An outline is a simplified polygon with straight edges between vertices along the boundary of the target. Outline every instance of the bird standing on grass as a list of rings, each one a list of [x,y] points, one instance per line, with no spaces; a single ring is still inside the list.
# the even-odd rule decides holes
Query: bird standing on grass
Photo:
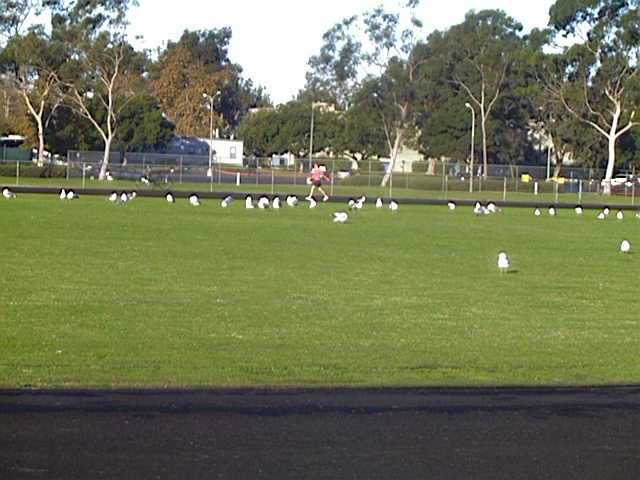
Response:
[[[277,210],[281,208],[281,200],[279,196],[275,196],[272,202],[272,207]]]
[[[290,207],[294,207],[298,205],[299,201],[296,195],[288,195],[286,198],[286,202]]]
[[[628,253],[630,250],[630,242],[626,239],[622,241],[620,245],[620,251],[624,254]]]
[[[198,206],[200,205],[200,201],[199,198],[196,194],[192,194],[189,198],[189,201],[192,206]]]
[[[227,196],[222,200],[220,205],[223,207],[226,207],[230,205],[233,201],[233,197],[229,195],[230,196]]]
[[[554,216],[556,216],[556,208],[554,206],[550,206],[548,209],[548,211],[549,215]]]
[[[175,199],[172,193],[171,192],[167,192],[169,193],[166,193],[165,198],[167,202],[174,203],[175,201]]]
[[[456,203],[454,201],[450,201],[449,200],[448,205],[449,210],[455,210],[456,208]]]
[[[616,218],[619,220],[623,220],[624,218],[624,213],[620,210],[618,210],[616,214]]]
[[[398,210],[399,206],[398,202],[394,200],[391,200],[389,203],[389,207],[392,212],[396,212]]]
[[[253,199],[251,195],[247,195],[245,198],[245,208],[250,209],[254,208]]]
[[[309,203],[309,208],[315,208],[317,204],[316,200],[312,197],[307,197],[307,199]]]
[[[377,208],[381,208],[383,205],[383,201],[381,197],[378,197],[376,200],[375,204]]]
[[[583,209],[582,206],[578,205],[574,208],[575,213],[579,215],[581,215],[583,213]]]
[[[536,208],[534,211],[534,215],[536,216],[540,216],[541,214],[541,212],[539,208]]]
[[[115,190],[108,195],[107,200],[112,202],[116,202],[118,198],[117,192]],[[61,197],[62,199],[62,196]]]
[[[506,273],[507,270],[510,266],[510,264],[508,256],[506,252],[500,252],[498,256],[497,264],[499,269],[501,273]]]
[[[16,198],[16,194],[8,188],[6,186],[4,189],[3,187],[2,193],[5,198]]]

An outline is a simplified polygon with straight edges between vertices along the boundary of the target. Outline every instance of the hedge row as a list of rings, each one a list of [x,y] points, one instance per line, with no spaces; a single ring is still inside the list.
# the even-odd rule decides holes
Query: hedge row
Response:
[[[0,176],[15,177],[17,172],[20,177],[56,178],[66,178],[67,173],[67,169],[65,166],[55,165],[48,165],[40,167],[35,165],[27,164],[20,164],[18,170],[15,163],[5,163],[0,165]]]

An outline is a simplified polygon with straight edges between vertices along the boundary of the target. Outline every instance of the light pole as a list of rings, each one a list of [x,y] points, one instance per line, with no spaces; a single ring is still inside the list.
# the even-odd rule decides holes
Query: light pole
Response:
[[[309,157],[309,170],[311,173],[312,167],[313,144],[314,128],[314,117],[315,107],[323,104],[320,102],[313,102],[311,108],[311,113],[310,134]]]
[[[470,173],[469,192],[473,192],[473,172],[474,154],[475,132],[475,111],[472,105],[467,101],[464,106],[471,110],[471,132],[470,155]]]
[[[210,114],[209,137],[209,173],[212,179],[213,175],[212,168],[213,146],[213,116],[214,106],[213,104],[214,100],[214,96],[205,93],[201,95],[208,100]]]

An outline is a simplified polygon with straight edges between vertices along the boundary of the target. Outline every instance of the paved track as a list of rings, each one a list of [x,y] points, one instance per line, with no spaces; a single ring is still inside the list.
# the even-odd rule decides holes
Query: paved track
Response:
[[[625,387],[520,389],[516,388],[484,389],[422,388],[386,389],[295,389],[67,391],[0,390],[0,479],[175,479],[179,478],[278,479],[597,479],[640,479],[640,386]]]

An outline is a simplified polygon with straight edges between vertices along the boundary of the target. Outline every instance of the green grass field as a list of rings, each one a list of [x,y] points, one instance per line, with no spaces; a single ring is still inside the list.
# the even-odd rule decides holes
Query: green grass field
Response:
[[[217,200],[204,200],[200,207],[191,207],[185,198],[172,205],[159,198],[138,198],[125,205],[114,205],[101,196],[85,196],[75,201],[60,201],[56,195],[21,194],[15,199],[0,198],[0,385],[46,387],[71,386],[119,386],[498,385],[554,385],[640,382],[640,317],[634,308],[640,253],[640,220],[629,211],[624,220],[597,220],[595,210],[578,217],[572,210],[561,210],[558,217],[534,216],[530,208],[512,207],[493,215],[476,217],[469,206],[450,211],[444,206],[402,205],[396,213],[368,204],[345,224],[331,223],[330,212],[345,206],[321,202],[316,209],[245,210],[242,200],[222,209]],[[511,271],[500,275],[495,262],[500,249],[511,254]],[[632,252],[623,256],[618,247],[623,237],[631,240]]]

